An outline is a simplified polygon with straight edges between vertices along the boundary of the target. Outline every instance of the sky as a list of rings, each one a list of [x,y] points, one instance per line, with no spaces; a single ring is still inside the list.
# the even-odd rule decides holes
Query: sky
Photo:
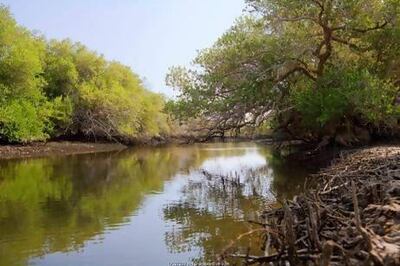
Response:
[[[8,6],[19,24],[43,34],[49,39],[53,38],[60,39],[69,38],[75,41],[80,42],[111,60],[116,60],[130,67],[145,80],[145,84],[154,91],[163,93],[168,96],[172,96],[176,93],[165,85],[165,76],[171,66],[177,65],[190,66],[190,62],[196,55],[198,50],[211,46],[234,22],[236,18],[240,16],[245,6],[244,0],[0,0],[0,2]]]

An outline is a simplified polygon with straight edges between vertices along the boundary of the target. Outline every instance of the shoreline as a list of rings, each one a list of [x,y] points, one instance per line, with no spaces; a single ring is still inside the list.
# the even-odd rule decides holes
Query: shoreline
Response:
[[[248,254],[242,254],[232,253],[227,250],[221,255],[222,260],[228,257],[239,258],[250,264],[274,263],[278,264],[305,265],[400,265],[400,145],[387,146],[381,145],[347,151],[342,151],[337,159],[332,160],[331,165],[310,177],[307,185],[308,191],[288,201],[282,203],[282,207],[267,210],[261,215],[259,224],[264,232],[264,245],[261,249],[266,251],[265,256],[252,256]]]
[[[314,162],[324,167],[320,162],[330,162],[341,152],[348,150],[358,150],[363,148],[335,147],[331,147],[327,149],[315,151],[306,146],[302,146],[298,141],[276,141],[268,137],[251,138],[245,137],[228,137],[224,139],[216,138],[205,142],[185,137],[171,137],[169,138],[156,138],[138,141],[124,142],[123,143],[106,141],[106,140],[95,142],[90,140],[74,139],[54,139],[47,142],[35,142],[23,144],[19,143],[12,144],[8,143],[0,144],[0,160],[30,158],[54,156],[61,156],[77,154],[82,154],[117,151],[133,147],[157,147],[172,144],[184,145],[197,143],[230,142],[253,142],[265,145],[273,145],[282,148],[280,151],[284,157],[290,160]],[[388,145],[400,145],[397,141],[395,143],[389,142],[371,144],[365,147],[384,147]]]
[[[126,149],[130,147],[140,147],[144,146],[151,147],[156,147],[171,144],[188,144],[199,143],[197,142],[191,142],[186,139],[172,138],[160,140],[154,139],[128,143],[119,143],[103,141],[104,142],[94,142],[82,140],[53,140],[46,142],[36,142],[24,144],[0,144],[0,160],[16,159],[33,158],[55,156],[61,156],[77,154],[87,154],[94,153],[118,151]],[[231,138],[226,140],[227,142],[234,141],[242,141],[246,140],[251,141],[251,139],[240,138],[235,140]]]
[[[13,145],[0,145],[0,160],[18,159],[33,158],[55,156],[62,156],[78,154],[85,154],[107,152],[118,151],[123,150],[127,148],[127,146],[121,144],[113,143],[95,143],[75,141],[52,141],[44,143],[32,143],[24,145],[19,144]]]

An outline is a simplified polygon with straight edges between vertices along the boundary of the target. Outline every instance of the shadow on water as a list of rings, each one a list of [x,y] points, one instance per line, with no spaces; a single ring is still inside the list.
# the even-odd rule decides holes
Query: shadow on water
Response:
[[[305,167],[286,162],[274,155],[269,148],[250,143],[216,143],[199,145],[133,149],[117,153],[108,153],[37,159],[0,161],[0,265],[125,265],[157,265],[161,263],[210,261],[239,234],[249,230],[248,220],[256,220],[266,206],[280,199],[291,197],[301,191],[305,177],[309,172]],[[258,241],[255,237],[252,242],[244,238],[238,248],[258,248]],[[150,256],[156,252],[159,256]]]

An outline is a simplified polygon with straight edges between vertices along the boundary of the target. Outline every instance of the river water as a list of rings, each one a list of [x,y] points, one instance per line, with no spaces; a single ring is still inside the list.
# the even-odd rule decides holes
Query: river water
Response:
[[[47,158],[0,161],[0,266],[25,265],[94,265],[98,266],[131,265],[171,265],[177,263],[199,264],[212,261],[239,235],[257,227],[247,220],[257,220],[260,214],[279,200],[291,197],[301,191],[307,171],[303,167],[279,159],[269,147],[253,143],[214,143],[183,146],[173,146],[157,148],[138,148],[117,152]],[[249,248],[252,253],[260,252],[260,238],[256,234],[241,239],[233,245],[237,251],[246,253]]]

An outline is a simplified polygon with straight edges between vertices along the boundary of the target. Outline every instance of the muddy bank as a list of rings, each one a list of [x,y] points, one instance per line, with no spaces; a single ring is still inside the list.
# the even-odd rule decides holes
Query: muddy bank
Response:
[[[35,143],[24,145],[4,145],[0,146],[0,159],[5,159],[28,158],[35,157],[54,156],[58,156],[76,154],[80,154],[100,152],[105,152],[121,150],[126,148],[126,146],[120,144],[108,143],[91,143],[75,142],[64,141],[60,142]]]
[[[260,247],[265,256],[253,256],[249,254],[239,254],[226,251],[221,258],[232,257],[241,258],[245,261],[245,265],[400,265],[400,146],[384,146],[343,152],[339,158],[330,166],[309,179],[308,192],[295,198],[291,201],[282,202],[283,207],[266,211],[260,220],[264,246]]]
[[[124,140],[119,143],[111,142],[105,139],[100,142],[96,142],[95,140],[85,139],[79,136],[73,136],[68,138],[66,137],[60,138],[47,142],[41,142],[25,144],[26,145],[18,144],[0,144],[0,159],[7,159],[28,158],[35,157],[56,156],[102,152],[116,151],[128,148],[128,147],[147,146],[157,147],[171,144],[175,144],[179,145],[191,143],[197,143],[184,138],[164,138],[164,137],[135,140]],[[234,138],[226,140],[226,142],[240,142],[248,139],[232,139]],[[209,142],[217,142],[220,140],[217,139]]]

